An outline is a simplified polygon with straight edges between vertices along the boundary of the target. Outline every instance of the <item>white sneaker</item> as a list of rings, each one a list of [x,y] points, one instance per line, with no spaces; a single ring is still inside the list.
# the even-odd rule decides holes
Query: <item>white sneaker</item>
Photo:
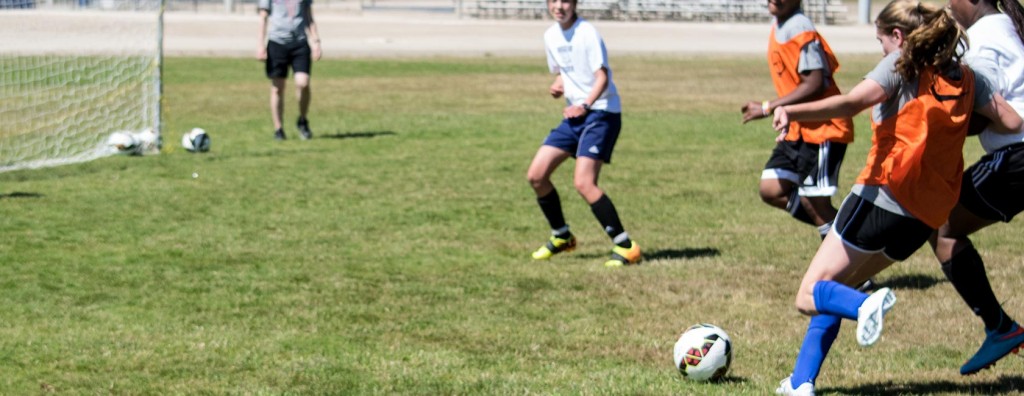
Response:
[[[813,396],[815,395],[813,383],[805,382],[795,389],[792,387],[791,380],[791,376],[784,379],[780,382],[779,388],[777,388],[775,393],[778,395],[791,396]]]
[[[890,289],[886,287],[878,290],[871,294],[862,304],[858,309],[857,330],[856,334],[858,343],[862,346],[870,346],[877,342],[880,337],[883,327],[883,316],[892,308],[896,301],[896,297]]]

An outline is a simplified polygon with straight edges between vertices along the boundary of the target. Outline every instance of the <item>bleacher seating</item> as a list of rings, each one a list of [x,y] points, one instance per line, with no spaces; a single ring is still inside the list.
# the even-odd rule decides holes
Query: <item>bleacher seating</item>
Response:
[[[764,22],[770,20],[766,2],[762,0],[579,0],[577,9],[582,17],[593,20],[639,20],[726,22]],[[466,14],[479,18],[518,19],[549,19],[545,0],[476,0],[475,4],[467,2]],[[817,23],[832,24],[848,23],[848,10],[841,0],[803,0],[804,12]]]

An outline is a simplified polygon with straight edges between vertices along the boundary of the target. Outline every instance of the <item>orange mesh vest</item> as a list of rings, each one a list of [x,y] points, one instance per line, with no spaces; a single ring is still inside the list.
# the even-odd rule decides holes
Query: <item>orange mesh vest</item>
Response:
[[[918,96],[906,104],[896,115],[878,123],[872,122],[874,134],[866,166],[857,178],[857,184],[874,185],[887,185],[898,202],[915,217],[937,230],[945,221],[958,199],[963,168],[962,150],[974,101],[974,74],[968,67],[960,66],[963,77],[960,81],[954,81],[935,73],[932,67],[920,73]]]
[[[769,40],[768,58],[773,82],[779,97],[785,96],[797,88],[800,82],[800,76],[798,70],[801,49],[810,42],[818,40],[821,44],[832,75],[838,70],[839,64],[827,42],[816,31],[809,31],[800,34],[785,43],[778,43],[775,37],[775,27],[773,26]],[[820,144],[826,141],[849,143],[853,141],[853,123],[851,118],[835,118],[827,121],[811,121],[791,122],[786,140],[795,141],[801,139],[809,143]],[[812,101],[840,94],[833,77],[828,76],[828,86],[822,94],[807,100]]]

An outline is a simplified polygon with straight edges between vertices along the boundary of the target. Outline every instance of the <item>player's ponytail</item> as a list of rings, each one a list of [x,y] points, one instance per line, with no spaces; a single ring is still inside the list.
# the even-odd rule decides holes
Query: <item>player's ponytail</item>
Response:
[[[945,70],[959,63],[967,44],[966,37],[946,9],[934,5],[913,0],[895,0],[887,5],[878,16],[876,27],[885,34],[891,34],[893,29],[898,29],[904,36],[902,52],[896,63],[896,71],[906,80],[911,80],[917,77],[923,69],[933,67],[938,70]]]

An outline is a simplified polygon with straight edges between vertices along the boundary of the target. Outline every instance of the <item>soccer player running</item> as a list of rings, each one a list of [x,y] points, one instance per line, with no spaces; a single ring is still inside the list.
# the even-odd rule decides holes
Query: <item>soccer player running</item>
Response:
[[[610,268],[640,263],[642,257],[640,249],[625,230],[611,200],[597,184],[602,165],[610,162],[613,150],[621,128],[621,104],[612,76],[603,40],[593,25],[579,17],[576,12],[577,0],[547,0],[548,10],[556,23],[543,34],[550,73],[557,75],[550,88],[550,93],[554,98],[565,97],[567,105],[562,111],[563,121],[548,136],[536,153],[527,172],[527,177],[536,194],[538,203],[552,230],[552,235],[547,243],[532,254],[535,260],[546,260],[558,253],[573,250],[577,243],[564,218],[558,193],[550,178],[555,169],[570,157],[575,157],[574,183],[576,190],[590,206],[592,212],[614,243],[610,260],[604,264]]]
[[[871,117],[874,134],[866,165],[839,210],[834,225],[818,249],[803,278],[794,302],[799,311],[812,317],[791,376],[781,381],[777,394],[813,396],[815,379],[840,327],[841,318],[857,319],[857,342],[866,347],[874,344],[881,335],[884,315],[897,301],[891,290],[884,287],[869,295],[848,286],[864,281],[895,262],[908,258],[944,223],[957,200],[963,169],[962,151],[972,111],[991,120],[992,130],[1017,133],[1024,122],[987,80],[960,62],[965,41],[954,20],[941,7],[913,0],[895,0],[880,12],[875,24],[885,57],[850,93],[808,103],[782,106],[775,110],[773,126],[784,134],[791,121],[851,116],[873,105]]]
[[[797,220],[818,227],[819,235],[824,238],[837,212],[831,200],[837,189],[838,176],[848,143],[853,141],[853,123],[851,117],[838,117],[819,121],[803,121],[791,123],[785,140],[777,143],[762,173],[759,188],[761,199],[769,205],[785,210]],[[744,123],[769,116],[774,108],[785,105],[808,102],[840,94],[832,74],[840,67],[829,45],[816,30],[811,20],[802,12],[800,0],[769,0],[767,9],[774,17],[769,41],[768,60],[771,75],[778,97],[760,102],[750,101],[741,108]]]
[[[308,124],[307,115],[311,100],[310,84],[311,60],[319,60],[322,54],[318,30],[312,14],[312,0],[258,0],[258,8],[260,17],[259,41],[256,59],[265,62],[266,75],[272,81],[270,100],[270,105],[273,125],[275,129],[274,136],[275,140],[285,140],[286,136],[283,129],[282,118],[284,110],[284,93],[289,66],[293,70],[300,115],[296,124],[302,140],[313,138]]]
[[[1024,209],[1024,134],[1001,134],[989,128],[981,132],[979,139],[987,154],[964,172],[959,201],[952,211],[946,223],[940,227],[932,246],[946,276],[963,299],[984,322],[986,337],[980,348],[960,369],[962,375],[973,374],[991,365],[1024,343],[1024,330],[1004,312],[988,281],[982,259],[967,236],[997,222],[1008,222]],[[949,0],[949,7],[955,20],[965,29],[971,45],[964,59],[978,74],[983,74],[995,82],[999,92],[1019,114],[1024,110],[1024,11],[1016,0]]]

